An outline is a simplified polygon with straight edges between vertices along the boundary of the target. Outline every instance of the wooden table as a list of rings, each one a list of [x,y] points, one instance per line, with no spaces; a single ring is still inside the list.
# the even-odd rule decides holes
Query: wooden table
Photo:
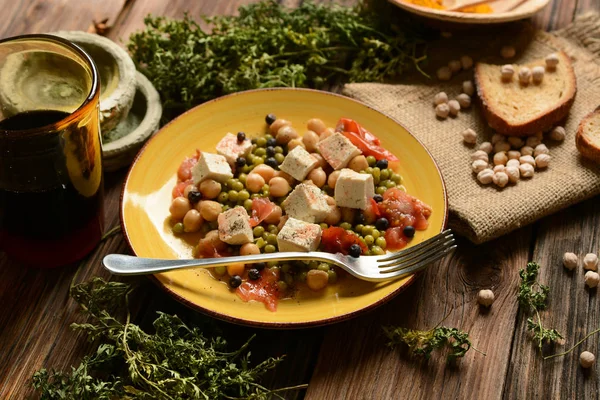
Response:
[[[254,360],[287,353],[286,360],[263,382],[269,387],[310,383],[307,391],[286,394],[288,398],[324,399],[461,398],[597,398],[600,394],[599,368],[584,372],[578,365],[579,352],[586,349],[598,355],[598,336],[588,339],[581,348],[564,358],[542,361],[527,334],[523,316],[518,310],[516,294],[519,281],[518,270],[533,258],[545,265],[540,279],[553,287],[549,310],[543,314],[544,323],[566,334],[569,346],[600,325],[600,299],[595,293],[582,290],[580,284],[565,284],[561,261],[564,250],[578,253],[599,252],[600,198],[594,198],[485,245],[475,246],[462,239],[458,251],[450,257],[432,266],[407,290],[385,306],[353,320],[324,328],[289,331],[259,330],[218,323],[226,337],[235,341],[257,333],[257,338],[252,348]],[[77,305],[68,298],[68,288],[76,271],[75,267],[52,270],[26,269],[12,263],[0,253],[0,399],[20,399],[32,396],[31,375],[41,367],[63,369],[76,365],[90,347],[85,339],[68,328],[71,322],[81,320]],[[211,15],[235,13],[238,6],[253,0],[175,0],[168,2],[156,0],[0,0],[3,13],[0,38],[27,33],[80,29],[85,31],[92,21],[107,18],[113,27],[108,36],[114,40],[125,42],[132,31],[143,27],[143,17],[149,13],[179,17],[188,9],[192,16],[202,13]],[[447,315],[443,323],[469,332],[475,346],[488,356],[471,351],[457,366],[447,366],[442,356],[434,356],[429,362],[411,360],[404,351],[393,351],[386,347],[380,328],[383,323],[423,329],[434,326]],[[143,325],[154,319],[156,310],[175,313],[191,321],[204,318],[177,303],[148,281],[141,279],[135,322]],[[578,14],[588,10],[600,10],[600,0],[554,1],[533,20],[538,27],[549,30],[565,26]],[[82,267],[76,279],[81,282],[95,275],[106,277],[99,260],[107,253],[128,251],[121,235],[116,235],[101,244]],[[106,222],[108,227],[117,226],[120,191],[125,175],[124,171],[106,175]],[[475,304],[476,293],[482,288],[493,288],[497,299],[489,312],[481,312]],[[581,281],[584,273],[579,269],[571,279]],[[292,6],[300,0],[284,1]]]

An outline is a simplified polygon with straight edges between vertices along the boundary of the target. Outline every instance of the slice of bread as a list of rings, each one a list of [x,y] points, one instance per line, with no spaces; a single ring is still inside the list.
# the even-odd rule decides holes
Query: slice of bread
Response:
[[[569,57],[563,52],[557,52],[559,62],[555,70],[547,70],[541,83],[537,84],[530,81],[529,85],[523,85],[519,82],[518,73],[520,66],[514,64],[515,73],[511,81],[506,82],[501,79],[501,65],[477,63],[475,70],[475,78],[478,95],[481,100],[485,117],[490,127],[503,134],[513,136],[525,136],[548,130],[566,117],[573,103],[576,92],[576,78]],[[545,60],[538,60],[524,65],[531,69],[535,66],[545,66]]]
[[[597,163],[600,163],[600,106],[595,111],[589,114],[580,122],[576,136],[576,147],[583,156]]]

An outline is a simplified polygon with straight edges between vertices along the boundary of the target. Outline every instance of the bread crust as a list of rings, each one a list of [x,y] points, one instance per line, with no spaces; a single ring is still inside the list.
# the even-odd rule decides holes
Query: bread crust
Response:
[[[576,146],[581,155],[588,159],[600,164],[600,148],[593,144],[585,134],[584,130],[585,124],[588,120],[596,115],[600,115],[600,106],[592,112],[584,117],[580,123],[576,135]]]
[[[477,88],[477,92],[481,102],[484,115],[488,123],[488,125],[499,133],[509,136],[529,136],[541,131],[546,131],[550,129],[567,116],[574,101],[577,90],[576,85],[576,77],[572,65],[568,56],[562,50],[559,53],[563,62],[567,61],[567,78],[570,82],[569,91],[563,100],[556,104],[553,108],[549,109],[544,113],[526,122],[516,125],[511,123],[500,116],[495,112],[494,107],[490,105],[490,101],[488,95],[482,82],[481,71],[481,65],[478,63],[475,68],[475,79]]]

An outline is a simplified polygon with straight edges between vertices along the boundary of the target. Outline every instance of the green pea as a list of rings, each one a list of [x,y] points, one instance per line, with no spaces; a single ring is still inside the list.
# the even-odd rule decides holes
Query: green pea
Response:
[[[305,282],[306,280],[307,274],[308,273],[304,271],[295,275],[296,280],[300,282]]]
[[[183,233],[184,229],[183,225],[181,222],[177,222],[172,228],[173,233],[180,234],[178,233]]]
[[[258,139],[257,137],[256,145],[259,147],[265,147],[266,145],[267,139],[264,137],[259,137]]]
[[[253,204],[252,200],[248,199],[245,199],[243,203],[244,208],[248,211],[251,211],[252,209],[252,204]]]
[[[320,263],[317,268],[319,270],[324,271],[326,272],[330,270],[330,268],[329,264],[325,263]]]
[[[238,192],[234,190],[230,190],[228,193],[228,200],[231,202],[236,202],[238,199]]]
[[[204,235],[205,234],[212,230],[210,225],[205,223],[201,225],[201,231]]]
[[[238,200],[244,201],[249,199],[250,197],[250,195],[248,191],[244,189],[243,189],[238,192]]]
[[[385,251],[380,247],[375,245],[375,246],[372,247],[370,251],[371,251],[373,255],[384,255],[385,253]]]
[[[393,173],[391,177],[392,181],[398,184],[402,182],[402,178],[400,174],[394,173]]]
[[[272,262],[267,262],[267,266],[268,268],[272,268],[279,267],[279,266],[278,262],[274,261],[270,261]]]
[[[328,272],[327,270],[328,278],[328,283],[332,284],[337,282],[337,274],[335,270],[331,269]]]
[[[255,237],[261,237],[265,230],[263,226],[259,225],[253,228],[253,233]]]
[[[275,146],[274,149],[274,153],[279,154],[283,153],[283,148],[280,146]]]
[[[285,156],[281,153],[276,153],[274,156],[274,157],[278,164],[280,164],[284,162]]]
[[[373,244],[375,240],[373,236],[371,235],[368,235],[364,236],[365,241],[368,246],[374,245]]]
[[[390,178],[390,171],[389,169],[385,169],[381,171],[380,175],[380,179],[382,180],[386,180]]]
[[[278,229],[276,225],[272,224],[269,224],[267,227],[267,231],[273,234],[277,234],[278,233]]]
[[[268,238],[267,239],[267,243],[271,244],[272,245],[276,245],[277,243],[277,235],[273,234],[269,234]]]
[[[269,242],[267,240],[270,234],[269,232],[264,232],[266,233],[263,233],[262,237],[265,241]]]
[[[274,137],[270,134],[265,134],[264,137],[266,140],[272,139]]]
[[[339,225],[342,229],[349,230],[353,229],[351,224],[347,222],[344,222]]]
[[[370,225],[365,225],[361,231],[361,232],[363,236],[371,235],[373,231],[374,227]]]
[[[364,225],[362,224],[358,224],[354,227],[354,231],[357,233],[361,234],[363,229],[364,229]]]
[[[254,152],[255,155],[260,157],[264,157],[266,154],[266,150],[265,148],[259,147]]]
[[[376,239],[375,244],[377,246],[383,249],[385,249],[387,245],[386,241],[384,237],[380,237]]]
[[[276,247],[275,246],[271,244],[267,244],[265,247],[265,252],[268,253],[274,253],[276,251]]]
[[[320,223],[320,226],[322,230],[324,230],[328,228],[328,224],[324,223]]]
[[[376,194],[382,195],[386,192],[387,188],[384,186],[378,186],[376,190]]]
[[[291,272],[290,271],[292,267],[291,264],[287,263],[286,263],[281,266],[281,271],[285,273]]]
[[[233,178],[229,178],[225,183],[227,187],[232,188],[234,184],[237,181]]]
[[[265,240],[261,237],[257,238],[259,239],[256,239],[255,243],[259,249],[262,249],[266,244]]]
[[[240,173],[238,177],[238,180],[244,185],[245,185],[247,177],[247,174],[243,173]]]
[[[381,174],[381,171],[379,167],[374,167],[372,173],[373,176],[379,178]]]
[[[374,156],[367,156],[366,159],[369,166],[373,166],[375,165],[377,160],[376,159]]]
[[[286,282],[284,281],[278,281],[277,283],[278,287],[278,291],[281,292],[285,292],[287,290],[288,286]]]
[[[404,185],[400,185],[397,187],[399,190],[403,190],[402,191],[406,192],[406,189]]]
[[[284,279],[285,283],[289,286],[293,285],[294,281],[294,277],[292,274],[288,273],[284,273]]]
[[[373,171],[373,168],[371,167],[369,167],[364,171],[368,174],[372,175]]]
[[[240,180],[236,180],[230,187],[234,190],[239,192],[240,191],[244,189],[244,185]]]
[[[248,165],[244,165],[242,168],[242,172],[245,174],[247,174],[252,171],[253,167],[253,166]]]
[[[224,266],[217,266],[219,267],[215,267],[214,270],[216,274],[221,276],[225,274],[226,272],[226,267]]]
[[[251,199],[259,198],[262,196],[258,193],[254,193],[251,195]]]
[[[376,239],[380,237],[380,231],[376,229],[374,229],[371,235],[372,235],[374,239]]]
[[[255,157],[252,162],[253,165],[256,166],[264,163],[264,158],[259,157]]]
[[[315,269],[317,269],[319,265],[319,262],[317,261],[310,261],[308,265],[308,269],[310,270]]]
[[[218,202],[222,204],[227,202],[228,200],[228,193],[226,192],[221,192],[218,197]]]
[[[386,181],[389,182],[385,185],[387,188],[391,188],[396,186],[396,183],[392,181],[388,181],[390,180]]]

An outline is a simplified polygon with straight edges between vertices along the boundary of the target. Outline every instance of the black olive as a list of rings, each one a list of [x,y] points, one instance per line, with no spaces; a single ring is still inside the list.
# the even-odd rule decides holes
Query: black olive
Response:
[[[273,157],[269,157],[265,160],[265,164],[275,169],[278,169],[278,165],[277,160]]]
[[[246,165],[246,159],[243,157],[238,157],[236,160],[236,166],[238,167],[242,167]]]
[[[274,138],[269,138],[266,143],[267,147],[275,147],[277,144],[276,139]]]
[[[267,114],[265,118],[266,123],[270,126],[277,118],[274,114]]]
[[[262,262],[257,263],[253,264],[254,269],[258,270],[259,271],[263,270],[266,266],[266,263]]]
[[[246,134],[243,132],[238,132],[237,134],[237,138],[238,142],[242,142],[246,140]]]
[[[414,237],[415,233],[415,228],[412,226],[406,226],[403,230],[403,232],[405,236],[410,238]]]
[[[358,224],[364,224],[365,222],[365,216],[362,212],[358,212],[355,217],[355,223]]]
[[[387,169],[388,167],[388,160],[382,159],[383,160],[378,160],[376,163],[376,167],[380,168],[380,170]]]
[[[361,247],[357,244],[352,244],[349,249],[349,255],[353,257],[357,258],[361,255],[362,251]]]
[[[248,271],[248,276],[250,280],[256,280],[260,278],[260,273],[258,269],[253,268]]]
[[[266,155],[269,157],[273,157],[275,154],[274,147],[272,146],[267,146],[266,151]]]
[[[188,200],[193,204],[195,204],[199,202],[202,198],[202,196],[201,192],[191,190],[188,194]]]
[[[383,201],[383,196],[379,194],[377,194],[372,198],[378,203],[379,203]]]
[[[256,144],[257,142],[257,138],[252,138],[251,141],[252,144]]]
[[[375,225],[378,230],[382,231],[386,230],[389,226],[389,220],[383,217],[378,219],[377,218]]]
[[[233,288],[235,288],[239,287],[242,283],[242,279],[239,275],[235,275],[229,279],[229,285]]]

